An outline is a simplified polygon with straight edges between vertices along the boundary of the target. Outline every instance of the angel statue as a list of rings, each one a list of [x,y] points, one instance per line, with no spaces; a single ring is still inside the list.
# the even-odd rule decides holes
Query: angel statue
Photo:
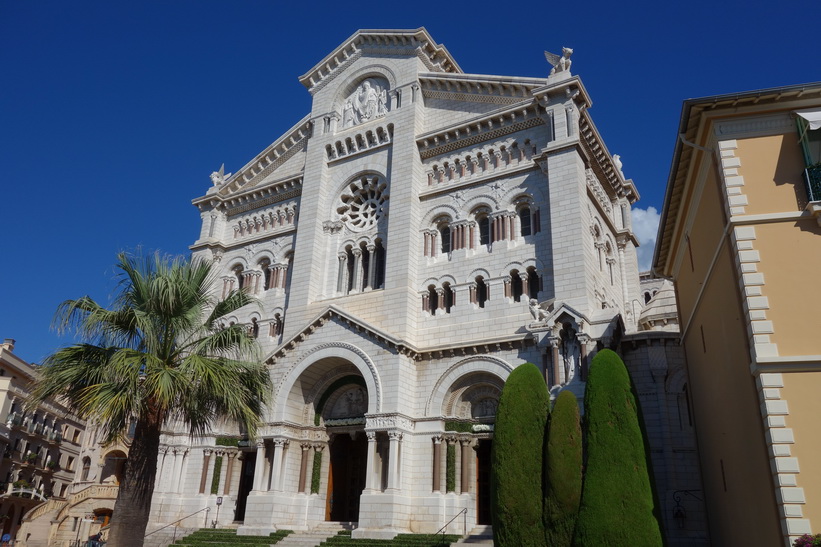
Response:
[[[551,308],[554,302],[554,299],[550,299],[540,304],[537,299],[530,299],[528,307],[532,317],[537,322],[544,322],[547,318],[551,311]]]
[[[214,186],[218,186],[224,183],[233,173],[224,174],[224,164],[222,164],[219,171],[211,172],[210,178]]]
[[[549,75],[553,75],[559,72],[567,71],[569,72],[572,62],[569,57],[573,54],[573,49],[565,47],[562,47],[562,56],[545,51],[545,55],[546,59],[553,67]]]

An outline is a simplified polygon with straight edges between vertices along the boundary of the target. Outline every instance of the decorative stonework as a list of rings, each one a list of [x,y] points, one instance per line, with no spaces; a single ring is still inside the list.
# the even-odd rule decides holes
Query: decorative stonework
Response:
[[[351,193],[343,193],[340,199],[343,203],[336,211],[341,215],[340,219],[352,232],[362,232],[375,227],[380,219],[387,214],[387,202],[389,197],[387,191],[387,184],[379,175],[365,175],[358,180],[352,181],[348,188]]]
[[[343,101],[342,130],[384,117],[388,111],[387,84],[373,78],[367,78]]]
[[[741,159],[734,154],[738,147],[736,140],[727,140],[718,142],[721,159],[722,169],[722,177],[724,184],[730,216],[741,215],[745,213],[745,207],[748,203],[747,195],[743,194],[744,178],[739,173],[739,168],[741,164]]]
[[[758,389],[767,442],[772,460],[771,466],[775,488],[777,493],[776,500],[780,508],[780,514],[791,544],[800,535],[811,532],[810,520],[803,517],[803,506],[806,502],[804,489],[798,486],[797,480],[800,469],[798,459],[792,455],[792,446],[795,442],[793,430],[786,425],[786,418],[789,414],[788,401],[781,399],[781,390],[784,386],[782,374],[776,373],[760,373],[755,380]]]
[[[607,215],[612,218],[612,208],[610,200],[604,189],[592,169],[588,168],[586,171],[586,183],[592,194]]]

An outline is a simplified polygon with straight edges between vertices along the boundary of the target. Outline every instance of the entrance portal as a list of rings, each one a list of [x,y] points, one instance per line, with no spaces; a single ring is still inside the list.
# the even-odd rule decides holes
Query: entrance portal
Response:
[[[361,432],[334,435],[330,445],[330,458],[329,475],[326,508],[326,521],[358,522],[359,518],[360,497],[365,486],[368,442],[365,435]]]
[[[235,516],[234,520],[240,522],[244,521],[248,494],[252,490],[253,486],[256,458],[256,453],[252,451],[247,451],[242,453],[243,460],[239,488],[236,504]]]
[[[492,440],[479,440],[477,450],[477,524],[484,525],[488,525],[492,524],[490,511],[491,503],[490,489],[491,481],[491,452]]]

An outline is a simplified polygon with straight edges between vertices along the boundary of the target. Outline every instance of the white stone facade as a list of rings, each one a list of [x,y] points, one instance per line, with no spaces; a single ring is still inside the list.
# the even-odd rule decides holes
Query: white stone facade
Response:
[[[644,307],[629,211],[638,194],[608,152],[589,115],[590,100],[579,78],[566,69],[543,79],[468,74],[422,29],[407,31],[358,31],[300,79],[314,99],[311,112],[234,175],[213,174],[214,186],[194,202],[201,212],[202,226],[193,256],[217,261],[226,291],[242,287],[261,301],[224,321],[245,324],[264,350],[275,391],[258,440],[235,443],[226,437],[242,437],[234,425],[224,424],[210,437],[194,439],[169,432],[165,437],[151,522],[167,523],[222,500],[219,525],[242,520],[241,533],[311,528],[326,520],[356,521],[355,537],[389,537],[399,532],[434,532],[465,508],[467,528],[489,522],[487,480],[495,403],[510,370],[527,361],[539,365],[553,394],[568,387],[581,399],[588,360],[601,347],[617,347],[624,334],[637,331],[638,312]],[[457,519],[449,531],[461,534],[464,520]]]

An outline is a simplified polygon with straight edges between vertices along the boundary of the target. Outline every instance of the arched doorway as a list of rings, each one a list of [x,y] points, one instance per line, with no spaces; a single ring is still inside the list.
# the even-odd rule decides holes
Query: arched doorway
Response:
[[[365,417],[368,407],[367,389],[363,378],[356,374],[347,374],[334,379],[315,402],[315,412],[320,424],[325,426],[329,439],[329,459],[326,498],[326,520],[338,522],[357,522],[359,518],[360,498],[366,482],[367,455],[368,443],[364,431]]]
[[[326,508],[326,520],[337,522],[357,522],[359,518],[360,498],[365,486],[367,457],[367,440],[364,432],[353,432],[349,434],[334,435],[330,443],[330,459]]]
[[[100,482],[104,484],[120,484],[125,463],[127,456],[122,450],[115,450],[106,454],[101,475],[99,478]]]

